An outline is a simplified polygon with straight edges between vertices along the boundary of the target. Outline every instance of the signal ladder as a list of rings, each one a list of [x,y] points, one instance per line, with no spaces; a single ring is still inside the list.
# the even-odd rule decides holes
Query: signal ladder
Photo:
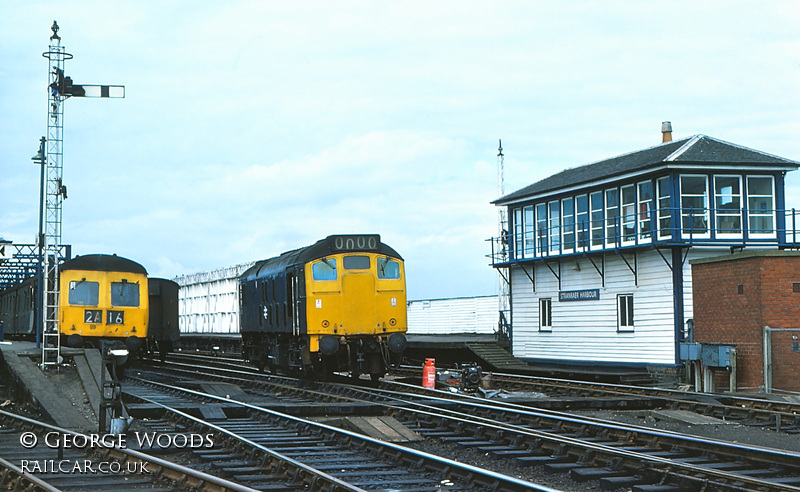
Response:
[[[42,345],[42,366],[59,364],[62,360],[60,353],[61,346],[58,326],[59,318],[59,267],[62,261],[61,254],[62,203],[66,195],[66,188],[62,185],[63,167],[63,101],[68,97],[59,90],[59,84],[64,76],[64,62],[72,57],[61,44],[61,38],[57,35],[58,27],[54,21],[48,52],[42,54],[48,60],[49,83],[48,92],[48,118],[46,168],[47,179],[43,208],[45,228],[43,236],[43,254],[42,303],[43,316]]]

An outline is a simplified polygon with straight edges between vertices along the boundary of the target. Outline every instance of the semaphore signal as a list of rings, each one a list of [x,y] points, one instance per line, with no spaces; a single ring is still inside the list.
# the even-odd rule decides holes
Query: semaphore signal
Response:
[[[59,281],[58,273],[59,265],[63,262],[61,245],[62,227],[62,203],[67,197],[67,189],[63,182],[63,102],[70,97],[124,98],[125,92],[124,85],[84,85],[74,84],[71,77],[65,75],[64,68],[65,61],[73,58],[61,44],[58,23],[54,21],[48,51],[41,55],[48,60],[48,120],[47,137],[42,139],[42,147],[34,161],[40,163],[43,169],[40,202],[40,227],[38,241],[40,250],[41,276],[39,284],[41,288],[39,295],[41,317],[37,325],[37,342],[42,341],[42,366],[61,363],[58,321]]]

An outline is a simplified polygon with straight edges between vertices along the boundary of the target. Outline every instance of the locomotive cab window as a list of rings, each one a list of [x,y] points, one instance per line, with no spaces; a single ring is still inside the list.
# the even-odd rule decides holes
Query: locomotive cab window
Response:
[[[378,258],[377,261],[378,279],[400,279],[400,272],[399,263],[395,261],[391,260],[387,258]]]
[[[99,302],[99,282],[88,282],[84,280],[78,281],[70,281],[69,286],[69,290],[68,301],[70,305],[97,306]]]
[[[369,256],[361,255],[352,255],[350,256],[345,256],[343,259],[343,265],[345,269],[349,270],[370,269],[370,260]]]
[[[111,302],[112,306],[118,306],[139,307],[139,285],[136,283],[130,283],[126,281],[120,282],[111,282]]]
[[[316,281],[322,281],[337,280],[336,259],[323,259],[312,266],[313,279]]]

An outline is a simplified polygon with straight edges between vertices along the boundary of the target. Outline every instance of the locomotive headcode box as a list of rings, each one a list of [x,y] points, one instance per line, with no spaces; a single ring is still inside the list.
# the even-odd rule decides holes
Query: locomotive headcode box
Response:
[[[331,251],[377,251],[380,247],[380,235],[339,235],[329,237]]]

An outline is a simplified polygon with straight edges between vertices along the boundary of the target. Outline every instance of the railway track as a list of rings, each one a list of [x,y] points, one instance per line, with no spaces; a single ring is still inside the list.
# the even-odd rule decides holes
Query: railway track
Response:
[[[491,384],[493,389],[500,390],[544,393],[553,398],[566,397],[596,398],[603,397],[638,397],[658,400],[664,408],[689,411],[704,415],[748,425],[769,428],[775,431],[793,434],[800,434],[800,404],[784,400],[772,399],[726,394],[709,394],[657,388],[576,381],[497,373],[491,373]],[[421,369],[404,366],[398,373],[421,378]],[[419,392],[424,392],[424,388],[419,388]]]
[[[313,390],[308,382],[294,382],[287,378],[217,369],[219,379],[231,378],[243,384],[294,398],[319,399],[336,395],[348,401],[370,400],[385,405],[388,413],[422,435],[473,449],[501,460],[512,460],[520,466],[541,465],[552,471],[566,471],[576,480],[597,480],[603,488],[634,487],[638,490],[675,490],[711,488],[725,490],[800,490],[800,454],[753,447],[573,416],[556,412],[536,411],[524,406],[508,404],[497,405],[486,401],[454,401],[449,394],[440,393],[437,397],[415,393],[361,388],[334,384],[314,385]],[[178,369],[196,377],[199,368]],[[203,369],[210,377],[213,369]],[[403,390],[414,389],[406,385]]]
[[[119,436],[88,436],[8,412],[0,411],[0,472],[0,486],[7,490],[44,491],[72,490],[76,491],[95,490],[110,490],[119,491],[136,490],[165,491],[185,490],[253,492],[250,488],[147,454],[120,445]]]
[[[159,432],[179,434],[188,430],[201,435],[213,435],[214,447],[192,451],[202,459],[212,463],[216,472],[229,475],[251,487],[261,490],[382,490],[403,491],[407,490],[512,491],[549,491],[553,489],[376,439],[328,425],[266,409],[259,406],[208,393],[200,392],[141,378],[128,378],[123,386],[124,392],[135,399],[162,407],[166,412],[164,418],[154,423],[160,427]],[[246,410],[246,417],[229,419],[223,412],[216,418],[201,419],[175,408],[176,404],[186,405],[199,398],[209,405],[217,404],[234,405]]]
[[[725,394],[709,394],[657,388],[566,380],[500,373],[491,373],[491,383],[493,390],[512,392],[535,392],[545,394],[552,398],[573,398],[618,400],[625,399],[624,404],[631,407],[631,399],[640,399],[644,401],[641,405],[647,407],[687,411],[749,426],[766,428],[778,432],[790,434],[800,434],[800,404],[784,400]],[[174,360],[198,361],[217,367],[256,373],[257,370],[234,358],[203,357],[184,354],[175,356]],[[398,389],[409,393],[414,392],[422,395],[435,393],[416,385],[407,385],[383,379],[380,384],[387,389]],[[411,377],[421,377],[421,369],[417,367],[403,366],[395,373]],[[451,398],[462,398],[461,394],[452,394]],[[532,405],[540,405],[541,402],[532,401]]]

